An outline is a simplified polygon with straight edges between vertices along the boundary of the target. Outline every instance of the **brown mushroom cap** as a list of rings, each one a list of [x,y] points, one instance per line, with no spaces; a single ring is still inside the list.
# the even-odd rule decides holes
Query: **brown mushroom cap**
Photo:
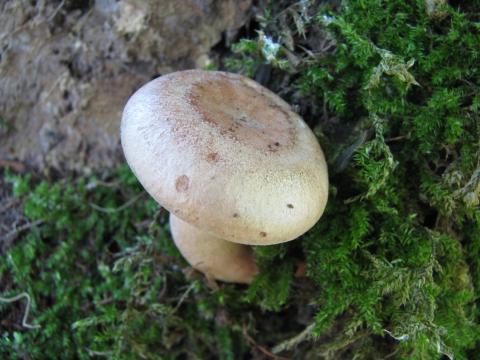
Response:
[[[121,129],[122,144],[127,161],[141,183],[154,199],[179,218],[200,229],[232,242],[255,245],[275,244],[295,239],[309,229],[318,221],[326,205],[328,190],[327,166],[321,149],[313,133],[299,116],[290,110],[290,106],[274,93],[245,77],[231,73],[188,70],[169,74],[151,81],[138,90],[129,100],[124,110]]]
[[[246,245],[225,241],[186,223],[174,215],[170,213],[170,225],[173,239],[177,247],[185,259],[196,269],[202,272],[208,277],[227,282],[243,283],[247,284],[251,282],[259,270],[256,265],[252,248]]]

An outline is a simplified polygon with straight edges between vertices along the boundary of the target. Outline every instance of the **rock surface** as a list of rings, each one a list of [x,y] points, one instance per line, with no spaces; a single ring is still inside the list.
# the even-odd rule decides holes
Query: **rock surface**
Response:
[[[84,172],[112,166],[122,158],[119,143],[119,126],[122,109],[128,97],[142,84],[156,76],[177,70],[202,67],[208,64],[208,52],[224,36],[229,39],[248,18],[251,0],[147,0],[102,0],[80,2],[71,0],[56,1],[46,0],[37,2],[10,0],[0,5],[0,116],[0,159],[21,160],[36,168],[47,166],[63,170]]]

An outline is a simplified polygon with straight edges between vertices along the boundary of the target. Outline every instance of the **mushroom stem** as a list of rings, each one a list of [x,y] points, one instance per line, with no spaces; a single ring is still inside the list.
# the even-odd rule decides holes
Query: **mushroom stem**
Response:
[[[251,283],[254,277],[259,271],[254,258],[254,253],[250,246],[227,241],[191,225],[170,213],[170,224],[173,240],[183,256],[194,268],[202,272],[208,277],[227,282],[243,283],[246,284]]]

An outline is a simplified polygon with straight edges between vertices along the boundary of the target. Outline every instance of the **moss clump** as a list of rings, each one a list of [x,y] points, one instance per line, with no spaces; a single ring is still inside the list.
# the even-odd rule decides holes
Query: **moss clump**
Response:
[[[340,7],[313,1],[277,1],[268,3],[259,19],[257,36],[235,43],[232,57],[225,60],[226,68],[252,76],[287,99],[316,131],[329,160],[331,186],[329,203],[323,219],[298,242],[255,249],[262,272],[249,287],[221,284],[211,291],[199,275],[179,271],[185,264],[170,242],[165,214],[147,197],[137,201],[143,192],[125,167],[101,181],[95,177],[50,183],[10,175],[14,193],[23,201],[24,215],[32,222],[41,221],[1,258],[0,269],[3,297],[27,292],[33,300],[30,322],[43,326],[40,330],[27,330],[17,325],[23,313],[19,304],[0,304],[2,334],[0,349],[1,358],[86,358],[104,356],[117,359],[240,358],[283,356],[306,359],[360,359],[383,358],[410,359],[471,358],[479,351],[478,302],[480,285],[480,121],[478,113],[480,106],[480,35],[478,2],[382,1],[349,1]],[[298,261],[306,261],[308,279],[294,278]]]
[[[46,181],[36,182],[29,176],[23,177],[7,175],[14,195],[23,201],[24,214],[30,222],[38,224],[2,257],[0,264],[0,275],[2,286],[2,297],[9,298],[25,291],[33,299],[28,322],[40,325],[40,329],[28,329],[20,326],[24,311],[22,302],[8,303],[0,302],[2,336],[0,340],[0,358],[5,359],[32,358],[36,359],[73,358],[88,359],[97,356],[119,359],[173,359],[192,354],[205,359],[212,354],[221,354],[223,359],[231,359],[233,354],[239,354],[248,350],[239,339],[242,329],[227,327],[231,321],[224,309],[229,302],[235,312],[244,313],[233,301],[235,289],[220,289],[212,295],[197,273],[186,280],[180,269],[186,266],[169,237],[166,212],[147,196],[127,167],[121,167],[118,171],[101,180],[95,177],[62,180],[53,184]]]

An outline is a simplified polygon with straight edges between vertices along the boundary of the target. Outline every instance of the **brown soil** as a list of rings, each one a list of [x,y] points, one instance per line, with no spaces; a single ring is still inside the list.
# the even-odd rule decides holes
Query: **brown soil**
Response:
[[[0,161],[20,160],[35,168],[51,167],[66,171],[87,172],[110,167],[122,159],[119,143],[119,123],[123,107],[129,95],[142,84],[156,76],[176,70],[203,67],[209,63],[209,50],[224,37],[231,38],[249,16],[251,0],[138,0],[44,1],[8,0],[0,5]]]

